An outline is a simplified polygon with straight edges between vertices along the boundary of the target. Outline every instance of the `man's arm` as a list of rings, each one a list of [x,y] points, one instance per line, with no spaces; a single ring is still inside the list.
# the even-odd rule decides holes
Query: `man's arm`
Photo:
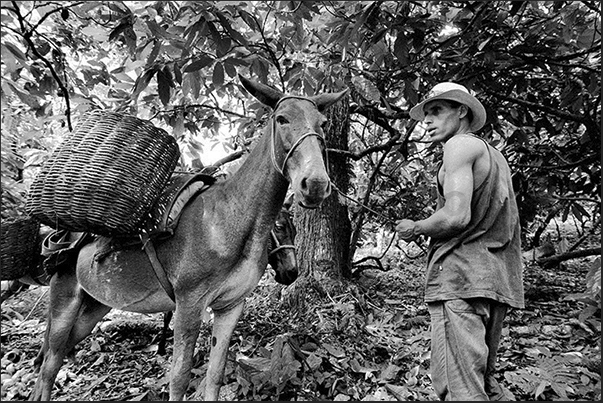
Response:
[[[415,221],[405,219],[398,222],[396,228],[403,240],[415,240],[420,234],[435,238],[444,238],[451,237],[459,233],[469,224],[471,217],[471,204],[474,185],[473,164],[484,150],[479,140],[462,136],[454,136],[444,146],[444,152],[442,168],[444,173],[443,186],[445,205],[429,217],[423,220]]]

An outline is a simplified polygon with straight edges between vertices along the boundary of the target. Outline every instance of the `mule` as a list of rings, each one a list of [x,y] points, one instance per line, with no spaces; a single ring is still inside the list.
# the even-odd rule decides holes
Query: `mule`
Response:
[[[210,307],[213,315],[211,344],[204,393],[204,400],[217,401],[222,383],[230,339],[243,310],[245,298],[255,289],[267,266],[268,258],[266,248],[271,229],[290,187],[298,204],[305,208],[318,208],[331,192],[331,184],[327,169],[323,126],[327,119],[321,112],[341,99],[348,91],[321,94],[310,97],[288,96],[269,86],[240,77],[243,88],[273,111],[255,146],[237,171],[228,179],[218,182],[189,202],[183,211],[178,226],[171,237],[155,245],[156,252],[174,292],[174,303],[154,273],[146,253],[137,247],[106,253],[105,244],[111,240],[102,236],[82,248],[74,266],[54,274],[50,281],[49,316],[46,334],[47,346],[31,398],[40,401],[50,400],[54,382],[66,354],[90,333],[98,321],[113,309],[144,313],[174,311],[174,336],[169,385],[169,400],[176,401],[184,400],[192,369],[194,349],[204,313]]]
[[[297,278],[299,272],[295,246],[296,229],[292,221],[290,209],[293,201],[293,197],[288,197],[278,215],[270,234],[270,239],[267,246],[268,258],[268,263],[274,272],[275,282],[285,285],[291,285]],[[50,279],[42,264],[43,257],[37,258],[37,264],[32,266],[26,276],[13,281],[23,286],[35,285],[40,286],[48,286]],[[164,312],[162,330],[158,344],[157,354],[166,355],[166,347],[167,335],[173,312]],[[34,360],[34,367],[37,373],[43,360],[47,345],[46,339]],[[40,230],[38,237],[40,246],[44,241],[53,231],[48,227],[43,226]]]

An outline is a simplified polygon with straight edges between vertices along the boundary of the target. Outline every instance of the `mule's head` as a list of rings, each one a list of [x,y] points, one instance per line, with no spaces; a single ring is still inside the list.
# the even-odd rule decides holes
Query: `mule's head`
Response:
[[[327,169],[326,154],[323,127],[327,120],[322,113],[325,109],[338,101],[346,94],[347,90],[336,93],[330,93],[307,97],[288,96],[273,88],[263,84],[251,81],[239,75],[242,84],[248,92],[264,104],[273,109],[273,115],[270,122],[273,140],[271,157],[276,169],[284,175],[291,185],[295,198],[302,207],[309,208],[316,208],[330,195],[331,185]]]
[[[275,279],[279,284],[290,285],[297,279],[299,270],[297,261],[295,245],[296,230],[291,218],[291,214],[289,210],[290,206],[286,201],[284,206],[277,217],[274,227],[272,231],[268,256],[269,263],[275,272]]]

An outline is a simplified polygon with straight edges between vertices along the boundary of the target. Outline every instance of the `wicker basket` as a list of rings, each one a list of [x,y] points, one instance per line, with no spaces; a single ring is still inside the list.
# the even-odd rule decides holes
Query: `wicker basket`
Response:
[[[30,272],[30,268],[37,262],[40,253],[39,248],[38,234],[40,223],[36,220],[30,217],[17,217],[8,219],[2,219],[0,228],[1,236],[0,242],[1,246],[0,257],[0,274],[1,280],[13,280],[24,276]]]
[[[175,139],[165,131],[156,127],[148,121],[117,113],[97,110],[87,114],[79,121],[77,126],[50,155],[31,185],[26,204],[27,213],[54,228],[112,236],[136,233],[145,213],[149,210],[172,174],[179,158],[179,149]]]

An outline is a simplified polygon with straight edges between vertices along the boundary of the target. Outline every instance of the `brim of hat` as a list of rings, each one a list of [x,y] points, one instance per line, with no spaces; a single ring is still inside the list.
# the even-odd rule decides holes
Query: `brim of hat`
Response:
[[[410,117],[415,120],[420,121],[424,120],[425,116],[424,109],[425,104],[435,100],[449,100],[458,102],[467,105],[472,110],[473,118],[470,125],[470,129],[473,131],[477,131],[483,127],[486,121],[486,112],[484,107],[479,100],[472,95],[461,90],[451,90],[425,100],[410,109]]]

